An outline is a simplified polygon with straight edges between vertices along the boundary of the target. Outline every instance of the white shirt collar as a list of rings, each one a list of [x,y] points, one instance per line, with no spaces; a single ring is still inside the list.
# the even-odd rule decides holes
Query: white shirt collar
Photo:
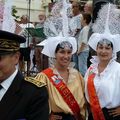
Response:
[[[12,75],[1,83],[2,86],[5,90],[9,90],[8,89],[13,81],[18,71],[18,69],[16,69]]]

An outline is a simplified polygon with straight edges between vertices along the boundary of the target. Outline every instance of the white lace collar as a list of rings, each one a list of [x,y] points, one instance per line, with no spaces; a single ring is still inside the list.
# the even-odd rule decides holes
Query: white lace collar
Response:
[[[92,59],[90,60],[92,64],[91,63],[92,71],[93,72],[97,74],[98,74],[98,66],[99,62],[100,62],[98,57],[96,56],[92,56]],[[106,67],[103,72],[100,73],[100,75],[104,74],[105,73],[109,70],[109,68],[114,61],[115,61],[116,57],[116,55],[113,55],[112,59],[111,59]]]

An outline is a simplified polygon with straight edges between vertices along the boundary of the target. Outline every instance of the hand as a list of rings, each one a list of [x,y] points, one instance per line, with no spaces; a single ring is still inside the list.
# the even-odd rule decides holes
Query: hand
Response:
[[[51,113],[49,119],[50,120],[62,120],[62,116],[53,114],[54,113]]]
[[[117,107],[117,108],[110,110],[109,109],[109,114],[113,116],[114,117],[118,116],[119,114],[120,116],[120,107]]]

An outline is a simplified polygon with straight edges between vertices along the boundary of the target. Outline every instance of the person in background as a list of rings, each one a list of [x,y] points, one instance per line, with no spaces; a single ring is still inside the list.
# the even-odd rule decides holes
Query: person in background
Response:
[[[70,20],[69,24],[72,35],[72,37],[73,35],[76,39],[78,45],[78,37],[81,29],[81,25],[82,11],[83,11],[82,8],[81,4],[78,2],[72,2],[72,18]],[[75,67],[78,71],[78,57],[76,53],[73,55],[73,59],[72,57],[74,64],[75,62]]]
[[[8,32],[0,30],[0,120],[44,120],[48,120],[49,111],[48,98],[48,94],[46,89],[45,84],[39,82],[39,84],[35,83],[32,79],[33,78],[29,79],[28,78],[25,80],[22,74],[16,67],[17,63],[18,65],[20,54],[19,50],[20,48],[20,43],[24,43],[26,41],[24,37]]]
[[[30,56],[31,50],[33,43],[32,38],[26,29],[27,28],[34,28],[34,26],[31,22],[30,24],[29,17],[27,15],[23,15],[21,18],[21,23],[18,25],[23,29],[20,34],[20,35],[24,36],[26,38],[26,42],[20,45],[20,52],[21,54],[19,63],[19,67],[22,72],[26,72],[26,67],[27,69],[27,75],[29,75],[30,67],[31,63],[31,59]],[[27,62],[27,65],[24,63]]]
[[[88,39],[89,39],[93,32],[92,30],[92,26],[93,22],[92,24],[93,20],[93,1],[87,1],[85,5],[84,6],[84,12],[91,15],[91,21],[89,26],[90,26],[89,32],[88,35]],[[89,67],[91,63],[90,60],[94,54],[95,56],[96,54],[96,53],[90,46],[89,48],[89,55],[87,61],[87,67]]]
[[[78,57],[78,66],[79,70],[82,75],[83,76],[84,76],[87,70],[87,60],[89,53],[89,47],[87,43],[88,43],[88,37],[90,26],[89,25],[91,21],[91,15],[86,13],[83,13],[82,16],[83,16],[81,20],[82,29],[81,29],[78,40],[78,49],[77,53]]]
[[[39,37],[41,38],[35,38],[36,45],[35,46],[35,58],[36,64],[38,71],[42,71],[44,69],[48,67],[48,57],[42,54],[41,52],[43,48],[43,46],[39,46],[38,44],[46,38]],[[35,28],[43,28],[44,29],[44,23],[46,19],[46,17],[45,12],[40,12],[39,17],[38,15],[39,19],[39,24],[38,22],[35,26]],[[43,32],[44,35],[44,30],[41,32]]]
[[[77,46],[75,38],[71,37],[62,37],[58,36],[56,37],[52,37],[48,38],[45,43],[43,48],[42,53],[50,57],[55,59],[53,66],[50,67],[37,74],[37,75],[35,78],[36,80],[41,82],[46,85],[49,94],[49,98],[50,114],[49,120],[85,120],[85,108],[84,89],[84,83],[83,78],[79,72],[77,70],[70,66],[71,58],[73,53],[74,54],[76,52],[77,48]]]
[[[92,18],[93,8],[93,2],[91,1],[87,1],[84,6],[84,12],[91,15]]]
[[[44,27],[44,23],[46,19],[46,17],[45,12],[43,12],[41,11],[38,16],[39,21],[35,26],[35,28],[43,28]]]

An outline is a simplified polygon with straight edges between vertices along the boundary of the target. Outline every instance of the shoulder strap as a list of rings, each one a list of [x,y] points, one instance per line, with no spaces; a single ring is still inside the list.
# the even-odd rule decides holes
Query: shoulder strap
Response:
[[[32,77],[25,77],[25,81],[27,81],[31,83],[32,83],[38,87],[42,87],[46,85],[45,84],[36,79]]]

